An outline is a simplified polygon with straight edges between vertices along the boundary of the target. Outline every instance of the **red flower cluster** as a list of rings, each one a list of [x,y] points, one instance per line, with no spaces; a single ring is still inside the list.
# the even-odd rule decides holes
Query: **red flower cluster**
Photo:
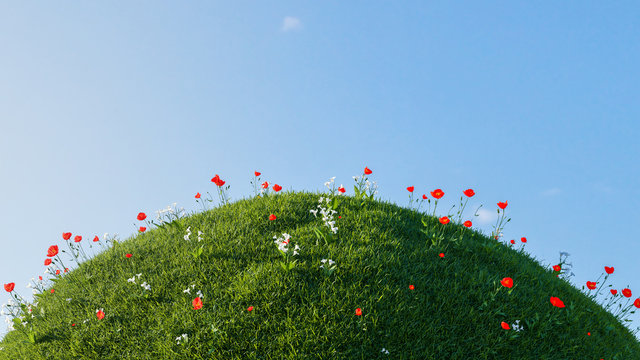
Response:
[[[217,174],[210,180],[213,182],[218,186],[221,187],[225,184],[225,181],[221,180],[218,174]]]

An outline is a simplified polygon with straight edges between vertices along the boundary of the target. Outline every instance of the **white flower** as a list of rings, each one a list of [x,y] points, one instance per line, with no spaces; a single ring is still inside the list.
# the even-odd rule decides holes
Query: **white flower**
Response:
[[[66,301],[70,302],[71,300],[72,302],[72,298],[67,298]]]
[[[129,282],[135,283],[135,276],[126,280]]]
[[[199,295],[197,296],[203,299],[204,297],[201,291],[199,289],[196,294]]]
[[[188,336],[186,333],[179,336],[176,338],[177,344],[180,344],[181,341],[187,342],[188,338]]]
[[[388,356],[389,352],[389,351],[384,348],[383,347],[381,352],[387,354]]]
[[[144,289],[149,290],[151,289],[150,285],[145,282],[144,281],[142,285],[141,283],[141,287],[146,288]]]

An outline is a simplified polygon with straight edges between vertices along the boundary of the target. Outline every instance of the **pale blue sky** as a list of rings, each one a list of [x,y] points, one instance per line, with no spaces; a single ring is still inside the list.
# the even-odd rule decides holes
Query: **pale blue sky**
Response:
[[[528,237],[528,251],[549,265],[558,262],[558,251],[569,251],[577,286],[596,279],[606,265],[615,267],[613,281],[618,290],[629,285],[636,297],[640,295],[638,227],[640,223],[639,161],[640,7],[636,2],[469,2],[429,4],[421,1],[375,3],[327,1],[320,3],[285,1],[268,4],[240,1],[230,3],[195,1],[186,5],[163,1],[97,2],[1,2],[0,8],[0,197],[2,201],[0,283],[15,282],[23,296],[31,293],[25,287],[30,278],[42,273],[47,246],[62,243],[61,233],[69,231],[87,238],[107,232],[126,237],[134,233],[135,216],[140,210],[150,214],[174,202],[188,210],[197,209],[193,194],[215,190],[209,179],[217,173],[230,184],[234,199],[252,194],[249,182],[254,169],[290,190],[319,190],[330,176],[349,187],[365,165],[373,169],[382,197],[406,205],[406,187],[413,184],[420,194],[441,187],[448,205],[466,188],[476,189],[474,202],[494,211],[496,202],[508,200],[511,222],[504,231],[506,239]],[[633,327],[640,326],[638,313]]]

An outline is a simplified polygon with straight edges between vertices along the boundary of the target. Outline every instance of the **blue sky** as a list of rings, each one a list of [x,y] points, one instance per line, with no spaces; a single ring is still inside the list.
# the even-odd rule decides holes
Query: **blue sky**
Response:
[[[639,155],[640,31],[640,7],[634,2],[599,3],[593,2],[469,2],[429,4],[421,1],[374,3],[367,1],[317,3],[284,1],[269,5],[243,1],[174,3],[161,1],[139,1],[134,3],[18,2],[0,4],[0,194],[2,201],[0,283],[16,282],[19,293],[29,295],[26,283],[42,272],[47,246],[62,243],[61,233],[68,231],[89,238],[107,232],[125,238],[134,234],[137,212],[152,213],[174,202],[190,211],[197,209],[192,195],[215,190],[210,180],[217,173],[231,185],[231,196],[237,199],[251,194],[250,180],[254,169],[288,190],[319,190],[330,176],[351,188],[352,178],[368,165],[380,186],[380,198],[407,204],[406,186],[413,185],[420,194],[442,187],[445,192],[444,203],[451,205],[467,187],[477,191],[472,203],[494,211],[496,202],[508,200],[511,220],[504,232],[506,239],[528,237],[527,250],[546,265],[557,263],[559,250],[569,252],[577,286],[598,278],[605,265],[616,267],[612,280],[618,290],[629,285],[635,297],[640,296],[638,227],[640,223]],[[490,232],[490,213],[485,224],[475,219],[476,226]],[[640,326],[640,317],[635,313],[633,328]]]

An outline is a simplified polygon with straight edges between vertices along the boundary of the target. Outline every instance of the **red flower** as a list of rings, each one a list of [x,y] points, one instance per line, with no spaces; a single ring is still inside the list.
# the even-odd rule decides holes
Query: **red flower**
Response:
[[[636,308],[640,308],[640,298],[638,298],[633,302],[635,303],[633,303]]]
[[[558,298],[556,297],[550,297],[550,301],[553,306],[561,308],[565,307],[564,303]]]
[[[442,217],[439,220],[441,224],[448,224],[450,221],[450,219],[446,216]]]
[[[68,268],[65,268],[64,273],[66,273],[70,270]]]
[[[141,221],[146,219],[146,217],[147,217],[145,213],[140,212],[137,216],[137,220]]]
[[[617,294],[617,290],[616,289],[612,289],[610,290],[611,294],[615,296]]]
[[[437,190],[431,191],[431,195],[436,199],[439,199],[443,197],[444,196],[444,192],[440,189],[435,189]]]
[[[554,265],[553,268],[554,271],[559,272],[561,270],[561,266],[559,265]]]
[[[266,181],[261,185],[263,189],[267,189],[269,187],[269,183]]]
[[[145,232],[146,231],[146,227],[140,227],[138,231],[141,232]]]
[[[526,243],[527,241],[526,237],[522,237],[521,240],[522,243]]]
[[[608,267],[606,266],[604,267],[607,274],[612,274],[614,271],[614,267]]]
[[[282,188],[280,185],[276,184],[273,186],[273,190],[276,192],[278,192],[283,189]]]
[[[101,309],[97,311],[96,315],[99,320],[102,320],[104,318],[105,314],[102,309]]]
[[[497,203],[498,207],[504,210],[507,206],[508,205],[508,201],[504,201],[506,202],[499,202]]]
[[[51,293],[53,294],[55,290],[53,289],[51,289]]]
[[[463,225],[466,227],[468,227],[468,228],[472,226],[472,222],[470,221],[465,221]]]
[[[591,333],[589,332],[586,334],[589,336],[591,336]]]
[[[97,236],[95,236],[93,240],[93,242],[98,242],[99,241],[99,237]]]
[[[632,293],[630,289],[626,288],[622,290],[622,292],[623,296],[624,296],[628,298],[632,296]]]
[[[74,238],[74,242],[78,243],[79,242],[82,240],[82,236],[78,235],[77,234]]]
[[[59,275],[60,274],[60,270],[56,270],[56,275]]]
[[[511,240],[510,241],[511,244],[515,244],[515,240],[513,239]]]
[[[253,306],[249,306],[247,309],[247,311],[251,312],[253,310]]]
[[[44,264],[45,266],[49,266],[52,262],[52,260],[48,258],[46,260],[45,258]]]
[[[42,281],[43,280],[42,276],[39,276],[39,280]]]
[[[470,189],[468,189],[463,192],[464,194],[465,195],[470,198],[471,196],[472,198],[475,194],[474,190]]]
[[[132,256],[132,254],[128,253],[125,255],[127,258],[131,258]]]
[[[62,234],[64,240],[69,240],[71,238],[72,234],[71,232],[67,232]]]
[[[596,288],[596,282],[587,281],[586,284],[588,289],[593,290]]]
[[[7,283],[9,284],[4,284],[4,289],[8,292],[12,292],[14,290],[15,284],[16,283]]]
[[[201,194],[198,192],[195,196],[196,199],[200,199],[201,198]]]
[[[422,197],[425,201],[426,200],[428,199],[425,193],[424,195],[423,193]]]
[[[74,322],[71,326],[73,327],[77,325],[75,324]]]
[[[57,255],[59,250],[57,245],[53,245],[49,247],[47,253],[47,257],[53,257]]]
[[[256,171],[254,173],[255,177],[258,177],[262,174],[260,172]]]
[[[501,321],[501,327],[506,330],[509,330],[510,328],[509,324],[503,321],[502,323]]]
[[[439,256],[442,258],[444,258],[445,254],[444,253],[440,253]]]
[[[409,289],[412,290],[414,290],[414,285],[409,285]]]
[[[195,310],[201,309],[203,305],[202,300],[201,301],[200,297],[196,297],[192,302],[193,308]]]
[[[345,188],[341,186],[341,187],[338,188],[338,191],[341,193],[345,193],[346,191],[346,189]]]
[[[501,280],[501,284],[505,287],[512,288],[513,284],[513,279],[509,277],[506,277]]]
[[[217,174],[210,180],[213,182],[218,186],[221,187],[225,184],[225,181],[221,180],[218,174]]]
[[[364,172],[364,174],[369,175],[373,172],[367,167],[365,167]]]
[[[360,316],[362,315],[362,312],[360,308],[357,308],[355,311],[355,315]]]
[[[277,216],[276,218],[276,215],[272,214],[269,216],[269,220],[271,221],[276,220]]]
[[[414,191],[414,186],[409,186],[411,187],[407,187],[407,191],[412,192]]]

